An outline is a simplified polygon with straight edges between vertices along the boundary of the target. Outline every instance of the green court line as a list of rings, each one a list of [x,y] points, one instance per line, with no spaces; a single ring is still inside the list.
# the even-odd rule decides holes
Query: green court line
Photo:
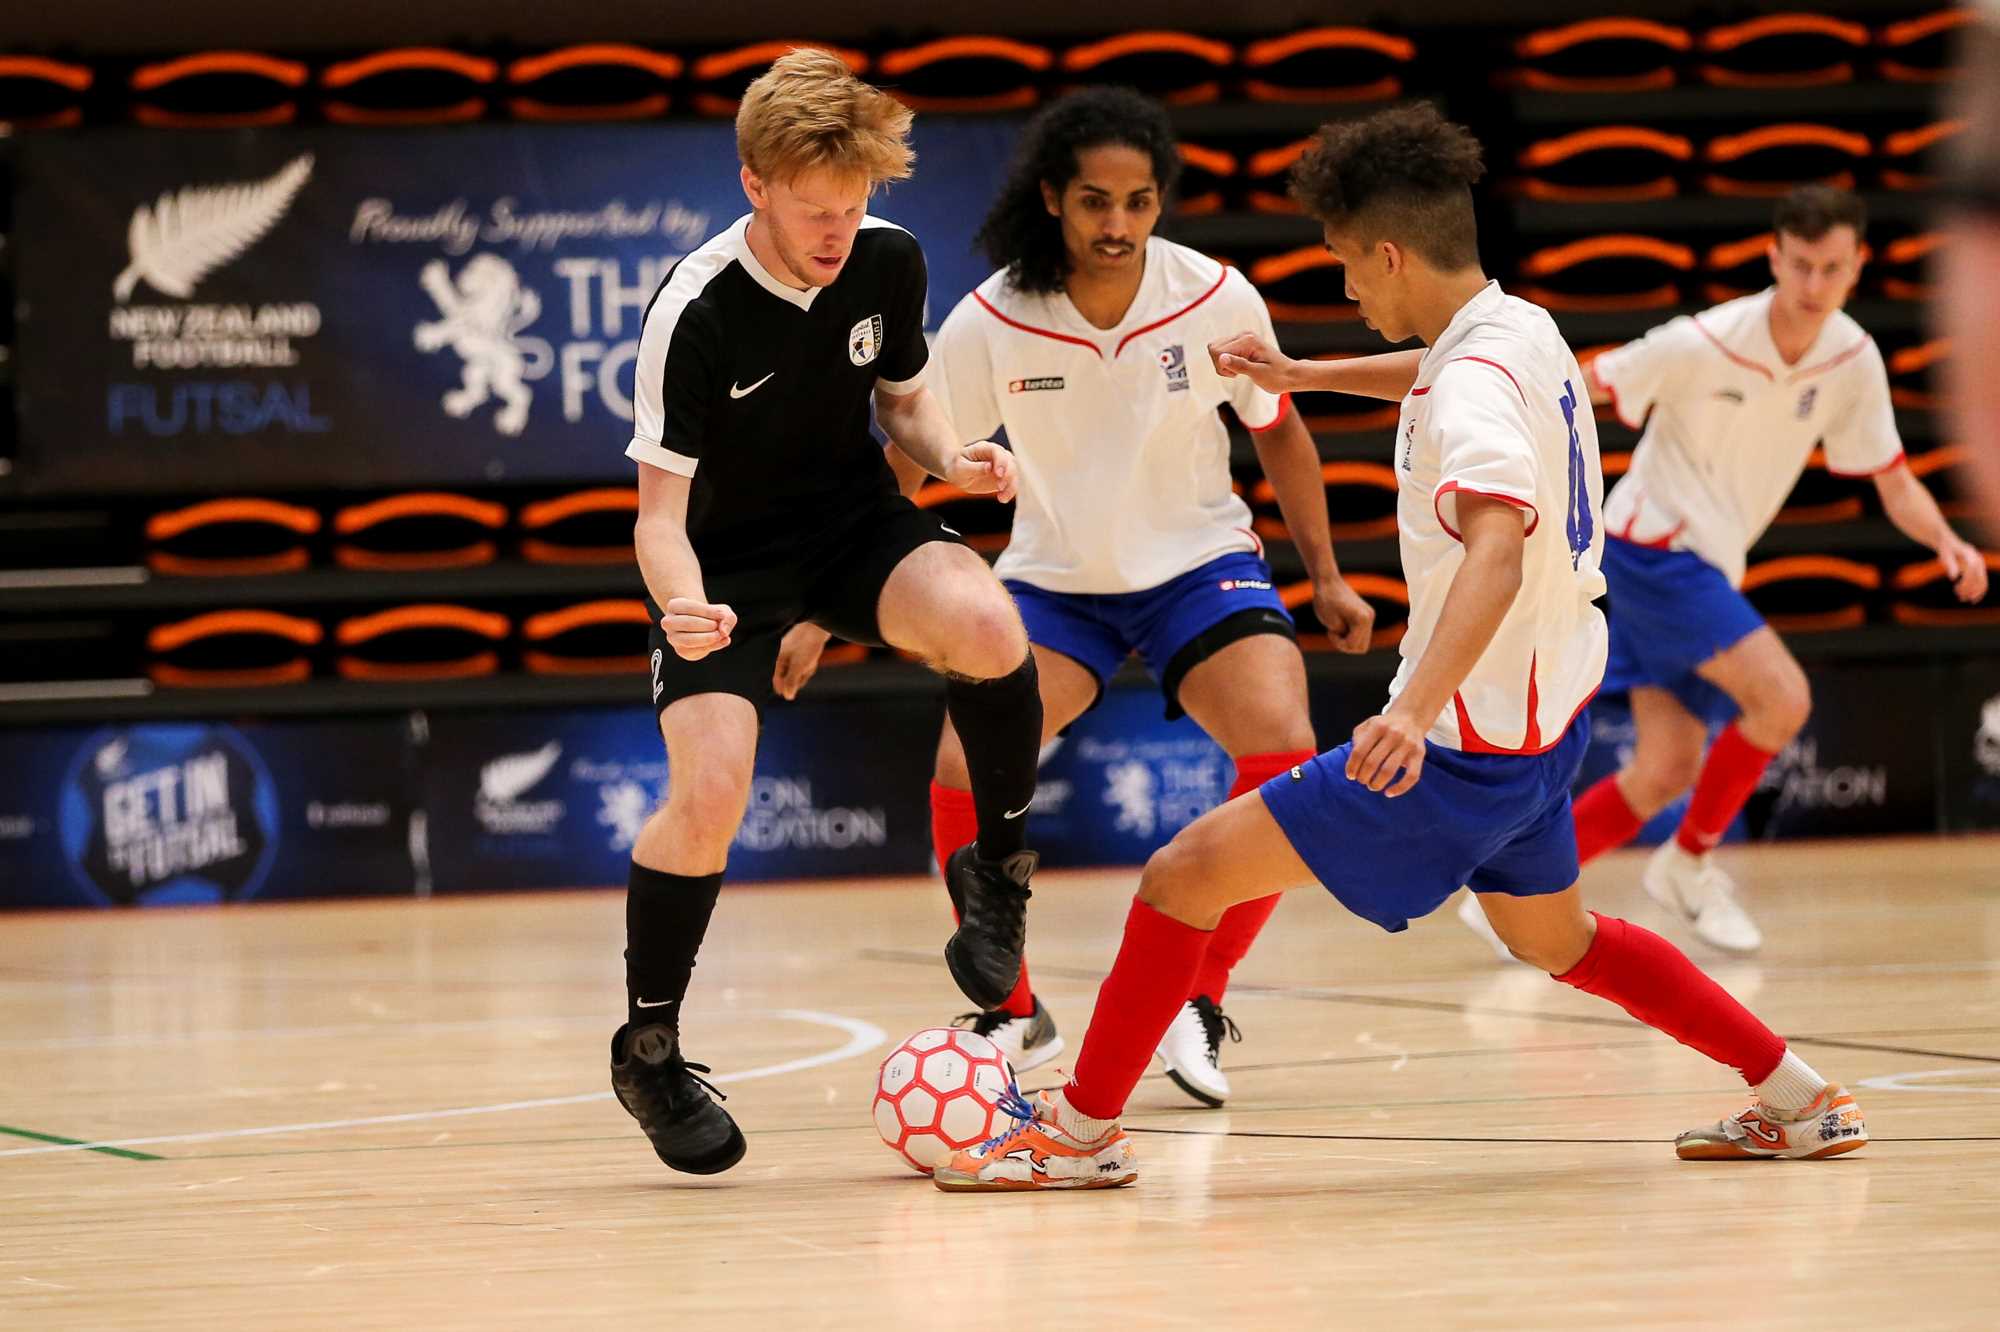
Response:
[[[0,1133],[50,1144],[69,1146],[82,1146],[85,1140],[46,1134],[8,1125],[0,1125]],[[89,1146],[85,1150],[137,1161],[158,1161],[166,1158],[148,1153],[110,1146]]]

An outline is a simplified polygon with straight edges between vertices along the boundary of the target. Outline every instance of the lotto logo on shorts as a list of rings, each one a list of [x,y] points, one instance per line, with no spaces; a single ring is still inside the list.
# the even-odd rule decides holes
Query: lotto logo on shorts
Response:
[[[1273,584],[1267,581],[1248,579],[1224,579],[1219,581],[1218,588],[1223,591],[1246,590],[1266,591],[1271,590]]]
[[[1009,393],[1015,393],[1062,390],[1065,386],[1065,381],[1062,376],[1016,379],[1009,382]]]

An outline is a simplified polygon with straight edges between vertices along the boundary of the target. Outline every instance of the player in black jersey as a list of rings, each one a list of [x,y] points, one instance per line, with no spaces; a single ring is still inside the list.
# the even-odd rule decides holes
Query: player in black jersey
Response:
[[[1023,843],[1043,720],[1034,663],[1014,604],[979,557],[901,494],[870,428],[870,409],[905,454],[962,490],[1013,499],[1011,455],[992,442],[963,443],[924,386],[926,266],[911,234],[865,214],[874,185],[910,174],[909,111],[822,51],[798,50],[782,58],[747,90],[736,122],[743,185],[754,212],[676,264],[649,305],[639,345],[630,456],[640,464],[636,544],[654,618],[651,688],[669,758],[668,801],[648,820],[633,849],[627,917],[628,1020],[611,1041],[613,1087],[669,1167],[700,1174],[729,1169],[744,1155],[743,1136],[679,1049],[679,1012],[749,792],[761,711],[786,629],[808,619],[848,639],[914,652],[947,677],[947,708],[969,758],[980,833],[946,870],[965,917],[945,950],[955,979],[982,1006],[1003,999],[1019,971],[1034,854]]]

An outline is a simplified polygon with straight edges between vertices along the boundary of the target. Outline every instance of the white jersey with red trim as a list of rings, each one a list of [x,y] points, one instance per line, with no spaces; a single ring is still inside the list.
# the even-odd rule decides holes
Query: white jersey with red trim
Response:
[[[1411,609],[1391,698],[1401,694],[1430,642],[1463,554],[1455,516],[1461,492],[1505,500],[1526,512],[1521,588],[1489,644],[1427,735],[1433,743],[1466,752],[1533,754],[1554,747],[1602,682],[1608,647],[1606,622],[1593,602],[1606,588],[1600,565],[1602,484],[1597,439],[1582,372],[1548,312],[1489,284],[1460,309],[1419,363],[1416,385],[1402,403],[1396,443],[1399,543]]]
[[[953,309],[934,341],[927,381],[963,439],[988,437],[1004,426],[1020,477],[1011,540],[995,571],[1051,592],[1110,594],[1149,590],[1228,552],[1261,552],[1248,507],[1232,489],[1227,432],[1217,410],[1226,401],[1253,431],[1276,425],[1289,406],[1244,378],[1222,379],[1205,353],[1208,342],[1248,330],[1275,341],[1265,302],[1242,275],[1189,248],[1155,237],[1148,241],[1140,290],[1119,326],[1101,330],[1085,320],[1065,293],[1029,294],[1010,287],[1004,270],[989,277]]]
[[[1808,353],[1792,366],[1781,361],[1770,332],[1771,288],[1692,315],[1676,318],[1595,359],[1590,372],[1612,396],[1621,420],[1634,428],[1646,424],[1628,471],[1612,490],[1604,515],[1608,534],[1652,548],[1690,550],[1740,584],[1749,551],[1797,483],[1816,443],[1824,445],[1828,470],[1840,475],[1871,476],[1903,459],[1882,355],[1870,336],[1844,311],[1830,315]]]

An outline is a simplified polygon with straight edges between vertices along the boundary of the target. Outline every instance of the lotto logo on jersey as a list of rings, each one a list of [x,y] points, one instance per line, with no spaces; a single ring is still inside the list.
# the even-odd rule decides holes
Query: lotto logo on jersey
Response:
[[[1177,344],[1159,351],[1158,359],[1166,378],[1168,392],[1186,391],[1189,387],[1189,380],[1184,349],[1183,345]]]
[[[1271,590],[1273,584],[1267,581],[1248,579],[1224,579],[1219,581],[1219,589],[1223,591],[1245,590],[1258,591],[1266,591]]]
[[[864,366],[874,361],[881,350],[883,339],[883,319],[878,313],[858,321],[851,329],[847,340],[852,363],[857,366]]]
[[[1045,391],[1061,391],[1065,386],[1065,378],[1060,376],[1046,376],[1011,380],[1008,385],[1010,394]]]

